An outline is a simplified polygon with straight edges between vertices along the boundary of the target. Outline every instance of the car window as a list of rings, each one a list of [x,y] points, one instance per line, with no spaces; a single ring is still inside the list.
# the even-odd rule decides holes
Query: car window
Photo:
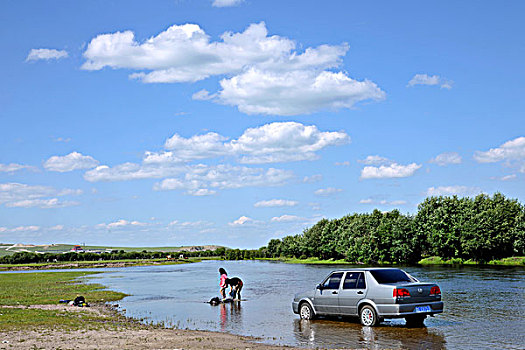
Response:
[[[337,273],[333,273],[323,284],[323,288],[326,289],[338,289],[343,275],[342,271]]]
[[[357,289],[366,289],[366,285],[364,275],[365,274],[361,272],[360,274],[359,272],[359,277],[357,283]]]
[[[345,277],[343,284],[343,289],[365,289],[366,287],[364,279],[364,276],[362,272],[348,272]]]
[[[402,282],[414,282],[404,271],[397,269],[385,269],[383,270],[371,270],[370,272],[379,284],[384,284]]]

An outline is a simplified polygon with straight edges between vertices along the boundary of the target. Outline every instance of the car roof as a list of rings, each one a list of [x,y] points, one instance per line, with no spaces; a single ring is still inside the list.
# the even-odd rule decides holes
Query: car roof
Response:
[[[358,267],[356,268],[340,269],[331,271],[330,273],[337,272],[355,272],[365,271],[384,270],[393,270],[391,269],[400,270],[402,269],[395,267],[364,267],[362,268]]]

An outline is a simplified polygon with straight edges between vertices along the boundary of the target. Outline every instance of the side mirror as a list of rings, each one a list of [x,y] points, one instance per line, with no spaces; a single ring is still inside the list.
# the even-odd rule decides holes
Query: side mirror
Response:
[[[316,289],[322,290],[323,288],[322,284],[318,284],[316,287]]]

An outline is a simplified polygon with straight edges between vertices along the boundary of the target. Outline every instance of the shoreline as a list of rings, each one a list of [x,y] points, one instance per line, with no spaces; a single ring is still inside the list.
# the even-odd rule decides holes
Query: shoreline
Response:
[[[166,328],[156,325],[143,324],[139,320],[122,315],[114,306],[101,303],[97,303],[88,308],[81,308],[63,305],[37,305],[8,307],[0,306],[0,313],[9,308],[47,310],[73,314],[94,314],[109,326],[104,329],[73,329],[67,330],[52,328],[24,329],[5,331],[0,329],[0,349],[26,349],[30,348],[59,349],[63,348],[88,349],[179,349],[238,349],[269,350],[286,349],[293,350],[302,348],[262,343],[260,338],[213,331]]]

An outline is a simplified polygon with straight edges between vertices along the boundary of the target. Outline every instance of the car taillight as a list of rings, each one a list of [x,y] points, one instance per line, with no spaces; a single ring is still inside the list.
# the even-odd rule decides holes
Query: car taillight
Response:
[[[395,288],[393,291],[393,297],[410,297],[410,294],[408,290],[403,288]]]
[[[438,286],[434,286],[431,288],[430,295],[441,295],[441,292],[439,287]]]

